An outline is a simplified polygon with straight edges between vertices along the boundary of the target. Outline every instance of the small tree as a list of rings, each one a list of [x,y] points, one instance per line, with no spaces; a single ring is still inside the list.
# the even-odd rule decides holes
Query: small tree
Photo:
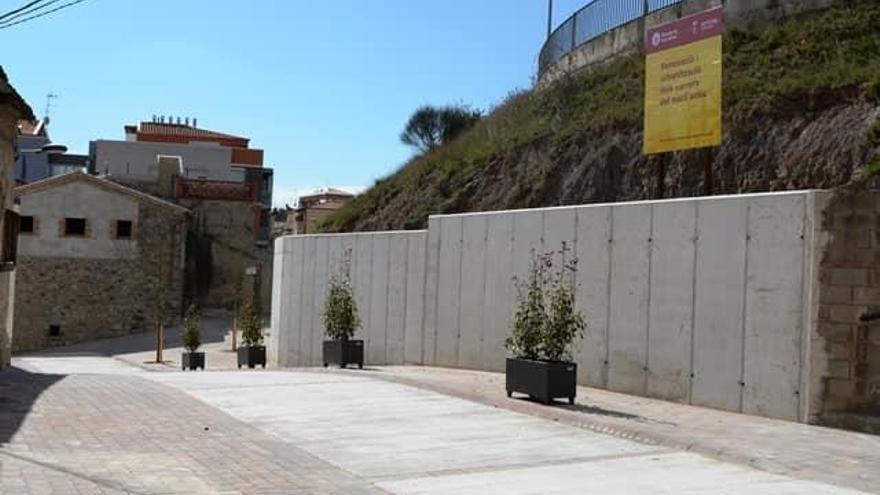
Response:
[[[256,313],[253,303],[249,301],[245,301],[242,305],[238,317],[238,327],[241,332],[241,336],[242,342],[245,346],[252,347],[261,345],[263,340],[263,335],[261,322],[259,317]]]
[[[582,338],[586,326],[582,313],[575,309],[575,302],[577,262],[576,258],[568,259],[568,245],[563,241],[562,248],[558,253],[561,259],[558,269],[553,273],[547,297],[549,301],[549,309],[542,335],[542,358],[549,361],[568,361],[572,359],[571,348],[574,341]]]
[[[182,340],[185,348],[191,353],[196,351],[201,345],[200,324],[200,313],[197,307],[192,303],[188,308],[185,314],[182,336]]]
[[[340,272],[332,276],[329,284],[322,317],[325,335],[332,340],[341,340],[346,341],[352,338],[360,323],[356,302],[354,298],[350,277],[350,269],[351,249],[345,252]]]
[[[512,323],[512,335],[505,340],[505,346],[518,358],[535,360],[539,359],[541,338],[546,318],[545,301],[545,287],[547,283],[547,275],[548,263],[553,262],[544,255],[536,256],[533,249],[527,280],[522,280],[514,276],[514,284],[517,291],[517,298],[518,302]]]
[[[518,358],[535,360],[556,361],[571,360],[571,346],[576,339],[581,339],[586,326],[582,313],[575,309],[577,258],[568,259],[569,247],[563,242],[561,251],[535,255],[534,250],[528,276],[525,281],[514,278],[518,296],[518,303],[512,323],[512,333],[505,343],[506,347]],[[554,272],[554,257],[558,254],[561,260]]]
[[[423,152],[431,151],[438,146],[447,143],[469,128],[481,118],[481,112],[473,110],[465,105],[440,107],[426,106],[419,107],[408,121],[400,137],[403,143],[414,147]]]

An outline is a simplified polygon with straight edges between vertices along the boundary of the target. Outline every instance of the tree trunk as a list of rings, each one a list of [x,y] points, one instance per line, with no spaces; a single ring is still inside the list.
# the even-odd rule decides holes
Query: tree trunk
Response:
[[[156,363],[163,363],[164,334],[164,324],[160,323],[157,327],[157,335],[156,358]]]

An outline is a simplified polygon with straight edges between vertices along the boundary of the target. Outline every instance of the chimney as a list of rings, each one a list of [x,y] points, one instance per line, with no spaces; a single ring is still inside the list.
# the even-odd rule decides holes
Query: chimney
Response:
[[[192,123],[192,127],[195,128],[197,127],[197,120],[194,116]]]
[[[178,115],[176,118],[176,125],[180,125],[181,123],[181,119]]]
[[[184,121],[185,125],[185,126],[189,127],[189,117],[185,117]]]
[[[137,127],[136,125],[124,125],[125,139],[127,141],[136,141]]]

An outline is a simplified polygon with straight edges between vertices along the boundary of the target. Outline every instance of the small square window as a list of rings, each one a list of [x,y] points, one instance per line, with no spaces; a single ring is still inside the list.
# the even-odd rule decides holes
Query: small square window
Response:
[[[20,233],[34,233],[34,216],[20,216],[19,219],[20,224],[19,225]]]
[[[86,229],[86,219],[82,218],[65,218],[65,235],[70,236],[84,236]]]
[[[116,227],[116,239],[130,239],[132,235],[132,222],[127,220],[117,220]]]
[[[60,337],[61,335],[61,329],[60,325],[49,325],[48,331],[48,335],[51,337]]]

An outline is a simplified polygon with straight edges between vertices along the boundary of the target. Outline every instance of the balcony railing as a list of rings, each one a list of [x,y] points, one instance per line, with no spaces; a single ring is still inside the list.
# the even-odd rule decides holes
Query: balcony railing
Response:
[[[179,199],[194,199],[213,200],[258,202],[260,197],[259,184],[251,182],[237,182],[185,179],[177,177],[175,185],[175,197]]]

